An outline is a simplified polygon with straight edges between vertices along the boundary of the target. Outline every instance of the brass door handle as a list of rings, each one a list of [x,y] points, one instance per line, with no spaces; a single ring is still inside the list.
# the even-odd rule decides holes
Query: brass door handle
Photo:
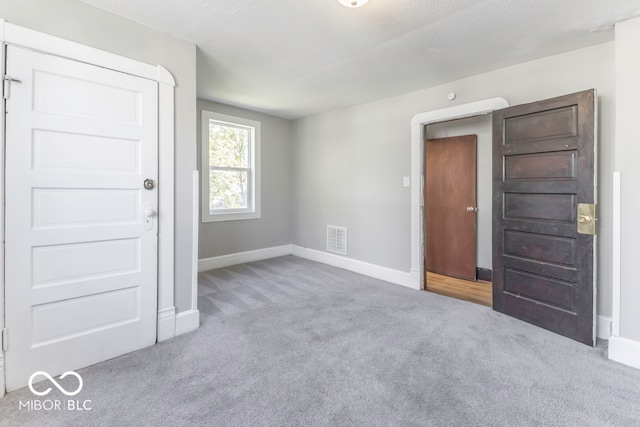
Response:
[[[590,223],[592,221],[592,217],[588,215],[580,215],[577,220],[579,223],[584,224]]]
[[[587,204],[579,203],[577,206],[577,232],[581,234],[596,235],[596,209],[595,204]]]

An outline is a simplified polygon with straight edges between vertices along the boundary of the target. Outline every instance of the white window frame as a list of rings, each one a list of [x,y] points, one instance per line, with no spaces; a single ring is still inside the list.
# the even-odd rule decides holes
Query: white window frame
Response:
[[[261,122],[210,111],[202,110],[201,158],[201,203],[202,213],[201,218],[203,223],[209,222],[256,219],[261,218],[260,199],[260,148]],[[248,200],[249,208],[234,210],[227,210],[223,212],[209,212],[209,168],[209,126],[210,120],[228,124],[232,126],[239,126],[252,128],[252,138],[249,150],[249,163],[250,167],[248,189],[249,193]]]

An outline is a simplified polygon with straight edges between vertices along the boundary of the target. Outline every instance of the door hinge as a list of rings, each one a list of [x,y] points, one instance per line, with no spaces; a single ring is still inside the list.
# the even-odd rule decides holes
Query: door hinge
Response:
[[[12,78],[12,77],[8,75],[4,75],[3,80],[4,83],[3,88],[3,93],[4,99],[9,99],[10,97],[10,93],[11,83],[13,82],[18,83],[22,83],[20,80]]]
[[[2,351],[8,351],[9,344],[8,339],[9,336],[8,329],[7,330],[6,328],[2,330],[2,334],[1,338],[2,344]]]

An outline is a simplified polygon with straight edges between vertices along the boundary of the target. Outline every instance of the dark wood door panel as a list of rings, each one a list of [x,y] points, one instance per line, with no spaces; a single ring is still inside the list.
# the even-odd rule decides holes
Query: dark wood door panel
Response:
[[[505,193],[523,193],[556,194],[577,194],[578,190],[578,185],[575,180],[557,181],[552,182],[551,184],[547,181],[538,180],[538,181],[531,180],[525,181],[510,180],[503,183],[503,188]]]
[[[593,236],[578,233],[576,223],[578,203],[594,203],[595,135],[594,131],[595,91],[587,91],[548,100],[509,108],[494,112],[494,180],[493,196],[494,212],[493,228],[494,244],[493,249],[494,309],[590,345],[594,344],[594,288],[593,269],[594,255]]]
[[[569,194],[538,194],[516,193],[505,193],[504,202],[504,215],[505,219],[525,220],[548,220],[559,221],[573,224],[576,219],[576,215],[575,210],[577,205],[575,195]]]
[[[521,115],[516,115],[512,116],[506,120],[504,129],[506,142],[515,142],[528,141],[546,138],[569,137],[577,135],[578,119],[578,113],[576,105],[554,108],[534,112],[528,111]]]
[[[555,306],[546,305],[541,303],[505,293],[505,304],[513,309],[519,316],[512,316],[519,319],[570,338],[577,337],[584,337],[584,341],[590,341],[592,326],[590,323],[585,323],[579,314],[562,310]],[[581,339],[575,339],[578,341],[583,342]],[[587,342],[584,343],[592,345]]]
[[[505,219],[504,220],[505,229],[530,233],[543,234],[548,234],[567,237],[574,237],[576,233],[576,227],[575,223],[571,223],[571,224],[558,221],[554,222],[552,221],[544,222],[544,220],[537,221],[518,219]]]
[[[573,284],[570,282],[563,281],[508,268],[505,268],[505,284],[504,291],[514,296],[520,296],[524,298],[553,306],[575,313],[575,302]]]
[[[577,251],[575,238],[571,238],[539,234],[525,233],[517,231],[505,230],[504,237],[504,256],[513,256],[538,262],[551,263],[557,265],[572,267],[576,266],[576,257]]]
[[[505,159],[505,177],[507,180],[532,179],[575,179],[577,174],[576,162],[577,154],[575,150],[560,152],[548,152],[511,155]]]
[[[567,150],[574,150],[578,149],[579,141],[577,137],[572,137],[564,138],[561,137],[548,139],[528,141],[524,144],[520,143],[523,141],[505,141],[503,149],[505,155],[522,155],[527,154],[551,152]]]
[[[569,282],[574,283],[577,281],[578,273],[576,268],[541,262],[535,260],[513,257],[505,255],[503,261],[503,268],[511,268],[526,272],[534,272],[539,275]]]

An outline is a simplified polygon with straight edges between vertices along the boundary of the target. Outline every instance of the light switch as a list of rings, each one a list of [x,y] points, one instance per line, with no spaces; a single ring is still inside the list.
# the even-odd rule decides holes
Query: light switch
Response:
[[[404,176],[403,179],[403,187],[410,187],[410,177],[406,176]]]

